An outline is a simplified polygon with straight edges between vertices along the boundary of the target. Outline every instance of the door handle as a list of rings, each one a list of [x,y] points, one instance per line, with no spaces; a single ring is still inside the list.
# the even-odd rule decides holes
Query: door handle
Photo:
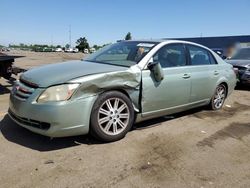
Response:
[[[182,77],[182,78],[187,79],[191,77],[189,74],[184,74]]]
[[[214,71],[214,75],[219,75],[219,72],[218,71]]]

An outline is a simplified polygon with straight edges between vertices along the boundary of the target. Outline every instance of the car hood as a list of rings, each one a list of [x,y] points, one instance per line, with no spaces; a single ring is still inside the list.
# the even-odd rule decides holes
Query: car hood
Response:
[[[47,87],[53,85],[61,84],[76,78],[94,74],[109,72],[118,71],[123,71],[128,69],[129,68],[119,66],[104,64],[92,62],[84,61],[69,61],[67,62],[54,64],[42,66],[37,68],[31,69],[21,75],[21,79],[30,83],[32,83],[38,86],[39,87]]]
[[[250,60],[242,60],[238,59],[236,60],[226,60],[227,63],[229,63],[234,66],[238,66],[247,67],[245,66],[250,65]]]

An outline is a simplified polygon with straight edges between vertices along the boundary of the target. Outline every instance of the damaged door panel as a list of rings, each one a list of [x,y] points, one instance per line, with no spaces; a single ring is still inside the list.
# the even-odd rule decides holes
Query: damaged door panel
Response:
[[[74,97],[79,98],[77,97],[83,98],[91,96],[99,95],[100,93],[111,90],[120,90],[126,92],[126,93],[132,101],[134,108],[135,111],[138,112],[140,111],[140,107],[139,100],[140,92],[141,76],[141,72],[140,68],[136,65],[135,65],[125,71],[121,71],[104,73],[93,75],[86,76],[82,78],[78,78],[71,81],[69,82],[74,83],[82,83],[80,87]]]

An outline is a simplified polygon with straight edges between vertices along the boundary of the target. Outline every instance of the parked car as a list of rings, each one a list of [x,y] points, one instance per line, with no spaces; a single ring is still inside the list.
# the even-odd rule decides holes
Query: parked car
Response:
[[[89,52],[91,53],[95,53],[96,51],[96,49],[94,48],[90,48]]]
[[[65,49],[65,52],[72,53],[78,53],[79,51],[79,49],[77,48],[69,48]]]
[[[8,80],[11,79],[12,74],[16,74],[16,75],[21,72],[23,72],[26,70],[13,66],[15,59],[17,58],[24,57],[22,56],[13,56],[4,54],[0,52],[0,78],[2,77]]]
[[[213,48],[212,50],[219,55],[222,59],[226,59],[226,56],[223,54],[225,54],[223,49],[219,48]]]
[[[118,140],[124,137],[134,123],[187,110],[196,107],[209,105],[214,110],[221,109],[226,98],[234,89],[236,82],[236,76],[232,66],[223,61],[216,53],[209,49],[200,45],[188,42],[169,40],[165,41],[124,41],[105,47],[81,61],[70,62],[48,65],[29,70],[20,76],[20,80],[13,88],[10,98],[9,116],[18,124],[34,132],[51,137],[59,137],[88,134],[89,133],[98,139],[109,142]],[[123,49],[122,53],[118,52]]]
[[[10,48],[4,47],[3,46],[0,50],[0,51],[5,52],[9,52],[10,50]]]
[[[54,52],[54,49],[50,47],[45,47],[44,49],[43,47],[43,52]]]
[[[242,84],[250,84],[250,47],[246,48],[242,48],[237,51],[227,62],[231,64],[234,68],[238,70],[238,75],[239,83]]]
[[[84,49],[84,54],[89,54],[89,50],[88,49]]]
[[[61,48],[57,48],[56,47],[55,52],[63,52],[63,49]]]

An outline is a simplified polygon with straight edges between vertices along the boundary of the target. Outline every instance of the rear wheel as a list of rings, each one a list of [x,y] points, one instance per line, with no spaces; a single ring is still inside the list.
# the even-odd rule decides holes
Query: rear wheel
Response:
[[[221,85],[218,85],[214,94],[211,100],[210,105],[211,109],[213,110],[217,110],[221,109],[225,101],[226,96],[227,92],[227,90],[224,84],[219,84]]]
[[[116,141],[124,137],[131,128],[133,124],[134,120],[134,112],[132,104],[129,98],[124,94],[120,92],[114,91],[103,93],[103,94],[99,96],[94,105],[92,111],[91,118],[91,122],[90,133],[95,137],[100,140],[107,142]]]

